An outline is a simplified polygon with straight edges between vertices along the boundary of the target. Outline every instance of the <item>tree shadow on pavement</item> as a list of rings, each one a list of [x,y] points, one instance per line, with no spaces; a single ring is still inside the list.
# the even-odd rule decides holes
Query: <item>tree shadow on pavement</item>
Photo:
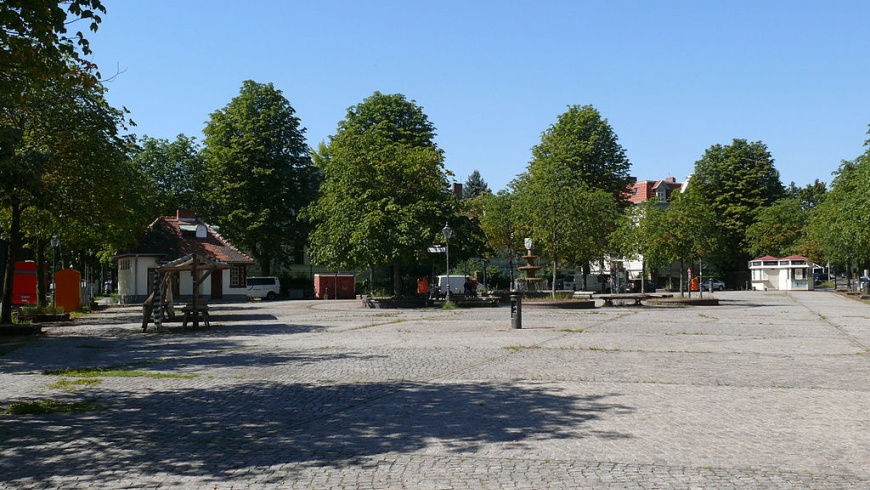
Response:
[[[76,399],[93,399],[106,410],[86,413],[40,415],[0,415],[0,482],[44,484],[75,476],[78,485],[104,485],[113,472],[136,472],[142,475],[196,476],[198,483],[225,481],[239,471],[283,465],[312,466],[345,466],[387,453],[410,453],[434,447],[452,453],[471,454],[496,444],[502,450],[521,450],[527,445],[553,439],[592,437],[597,433],[593,422],[633,412],[633,408],[612,402],[619,394],[580,396],[563,393],[549,386],[496,383],[418,383],[406,382],[352,383],[328,385],[238,381],[211,388],[180,389],[175,387],[149,392],[83,391],[69,395]],[[610,432],[608,438],[630,438],[630,434]],[[267,471],[257,482],[270,483]]]

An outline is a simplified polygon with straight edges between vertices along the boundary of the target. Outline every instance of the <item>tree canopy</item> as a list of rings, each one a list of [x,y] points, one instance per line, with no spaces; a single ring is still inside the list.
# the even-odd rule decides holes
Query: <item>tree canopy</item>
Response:
[[[596,109],[589,105],[582,106],[572,105],[541,135],[541,142],[532,149],[532,159],[529,168],[541,169],[536,173],[559,173],[565,182],[574,185],[584,184],[588,188],[602,190],[611,194],[617,202],[624,203],[627,198],[627,191],[631,184],[630,172],[630,163],[612,128]]]
[[[213,113],[204,131],[205,136],[202,154],[205,164],[205,185],[203,191],[207,205],[205,215],[220,226],[223,234],[254,257],[259,262],[263,274],[270,275],[273,264],[292,261],[293,254],[304,246],[308,230],[306,224],[298,219],[301,211],[315,196],[320,176],[313,164],[304,137],[305,131],[288,100],[270,83],[263,84],[248,80],[243,83],[239,94],[224,108]]]
[[[818,245],[824,258],[833,262],[846,263],[855,261],[865,264],[870,264],[870,142],[867,142],[865,153],[854,160],[842,162],[831,184],[831,188],[811,214],[808,228],[811,240]]]
[[[762,142],[748,142],[743,139],[734,139],[731,145],[715,145],[706,150],[702,158],[695,162],[694,172],[689,181],[687,192],[699,205],[708,206],[714,211],[723,247],[712,259],[719,269],[725,271],[746,270],[750,255],[745,232],[755,220],[760,211],[784,196],[785,191],[768,149]]]
[[[488,185],[481,175],[479,171],[475,169],[466,180],[463,187],[462,192],[463,199],[472,199],[485,194],[492,193]]]
[[[388,265],[393,266],[394,294],[400,294],[398,267],[403,263],[420,259],[439,235],[444,224],[454,219],[458,210],[457,200],[448,190],[448,174],[443,165],[443,153],[434,142],[435,130],[420,106],[399,94],[388,95],[376,92],[359,104],[348,109],[345,119],[339,123],[337,133],[319,147],[314,160],[325,175],[318,199],[309,207],[307,215],[315,226],[310,238],[310,255],[316,263],[346,269]]]
[[[148,178],[146,194],[149,200],[148,206],[151,210],[151,215],[173,215],[177,209],[204,210],[203,196],[205,192],[205,169],[200,147],[195,138],[179,134],[174,141],[143,136],[132,158],[134,163]]]
[[[612,129],[594,108],[587,106],[570,106],[541,137],[541,142],[532,149],[533,157],[524,173],[512,182],[512,187],[517,196],[517,210],[538,250],[553,260],[554,286],[559,260],[588,269],[589,262],[603,257],[607,251],[609,235],[617,225],[620,205],[625,203],[630,179],[628,175],[629,163]]]

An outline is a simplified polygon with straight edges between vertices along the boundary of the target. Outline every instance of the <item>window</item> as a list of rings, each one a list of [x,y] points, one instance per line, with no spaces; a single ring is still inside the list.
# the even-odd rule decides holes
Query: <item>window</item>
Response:
[[[794,269],[793,270],[793,276],[794,280],[806,280],[807,276],[806,271],[806,269],[802,268],[796,268]]]
[[[233,265],[230,270],[230,288],[242,288],[246,287],[246,267],[242,265]]]

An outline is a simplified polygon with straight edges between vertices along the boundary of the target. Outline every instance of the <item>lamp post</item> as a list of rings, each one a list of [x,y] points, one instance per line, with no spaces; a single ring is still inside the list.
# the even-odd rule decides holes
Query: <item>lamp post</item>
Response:
[[[451,290],[450,277],[449,254],[449,240],[451,237],[453,231],[449,224],[445,224],[444,229],[443,227],[442,232],[445,238],[446,247],[445,248],[446,261],[447,277],[447,285],[446,298],[447,302],[451,302]]]
[[[53,234],[50,240],[50,244],[52,248],[52,256],[53,260],[52,267],[52,276],[51,274],[52,286],[51,290],[52,296],[52,307],[56,306],[55,305],[56,291],[56,261],[57,249],[60,245],[60,241],[56,235],[57,234]]]

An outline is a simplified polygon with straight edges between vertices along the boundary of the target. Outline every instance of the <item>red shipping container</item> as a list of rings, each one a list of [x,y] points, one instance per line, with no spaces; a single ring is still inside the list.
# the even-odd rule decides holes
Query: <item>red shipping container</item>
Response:
[[[327,298],[332,299],[336,299],[336,280],[337,282],[337,293],[338,299],[355,299],[355,276],[351,274],[314,274],[314,298],[321,299]]]
[[[37,304],[38,297],[37,286],[37,267],[35,261],[21,261],[15,262],[14,267],[12,305],[32,305]]]

